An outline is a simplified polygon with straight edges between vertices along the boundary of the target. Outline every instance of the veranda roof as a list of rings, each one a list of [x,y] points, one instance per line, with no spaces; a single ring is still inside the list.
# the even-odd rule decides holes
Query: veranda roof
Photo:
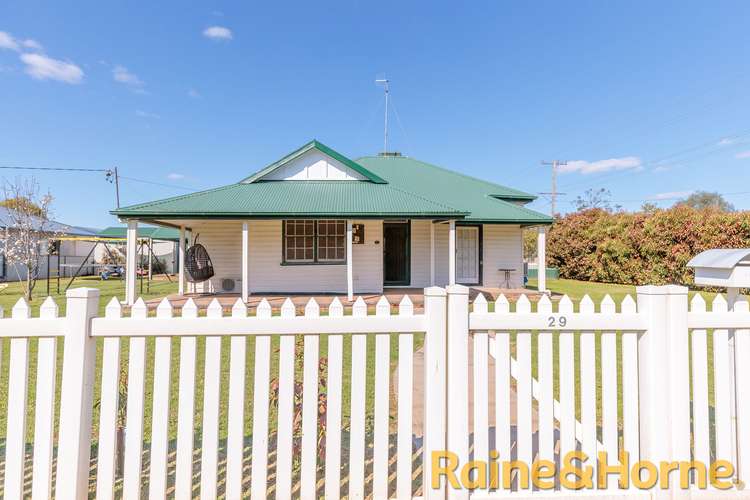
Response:
[[[146,238],[155,240],[170,241],[179,241],[179,230],[173,228],[146,226],[138,226],[137,233],[138,238]],[[123,226],[111,226],[99,231],[96,236],[103,238],[117,238],[124,239],[127,235],[127,228]]]

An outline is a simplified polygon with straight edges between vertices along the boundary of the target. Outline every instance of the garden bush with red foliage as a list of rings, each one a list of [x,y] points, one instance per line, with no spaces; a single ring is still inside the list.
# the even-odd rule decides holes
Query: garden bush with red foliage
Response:
[[[561,278],[636,285],[677,283],[692,284],[693,274],[685,265],[692,257],[705,250],[713,248],[733,248],[750,247],[750,212],[724,212],[713,209],[697,210],[683,205],[668,209],[645,212],[612,212],[600,209],[589,209],[569,214],[556,220],[547,237],[547,266],[559,268]]]

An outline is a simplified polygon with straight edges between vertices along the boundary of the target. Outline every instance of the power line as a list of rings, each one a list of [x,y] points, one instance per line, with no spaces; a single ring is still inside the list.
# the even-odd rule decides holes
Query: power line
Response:
[[[89,172],[110,172],[110,169],[102,169],[80,168],[49,167],[39,167],[17,166],[0,166],[0,169],[30,170],[47,171],[66,171]]]
[[[641,127],[626,135],[616,135],[616,142],[621,144],[624,140],[630,140],[652,134],[656,130],[663,130],[670,126],[681,122],[688,117],[709,108],[717,107],[717,98],[719,103],[723,103],[727,98],[731,98],[731,94],[721,90],[717,90],[715,85],[704,91],[695,93],[691,92],[686,92],[676,98],[673,102],[676,106],[680,101],[687,102],[696,102],[699,98],[710,97],[713,101],[706,102],[689,111],[677,115],[663,121],[658,121],[649,130]],[[624,125],[632,123],[642,123],[645,119],[653,116],[653,110],[649,109],[643,113],[642,118],[632,120],[619,124],[616,128],[621,129]],[[744,70],[730,77],[728,83],[736,81],[740,78],[748,75],[748,71]],[[568,147],[562,151],[557,153],[556,156],[561,156],[572,148]],[[607,146],[613,144],[612,136],[610,136],[610,140],[602,144]],[[600,142],[598,146],[603,146]]]
[[[105,173],[106,181],[115,184],[116,207],[120,209],[119,177],[117,167],[113,169],[76,168],[68,167],[36,167],[12,165],[6,165],[4,166],[0,166],[0,169],[19,170],[42,171],[54,171],[77,172],[96,172]]]
[[[141,183],[170,188],[174,188],[179,189],[190,191],[195,191],[195,189],[189,187],[171,184],[152,181],[125,176],[120,176],[120,179],[122,179]]]
[[[120,209],[120,180],[124,180],[174,189],[179,189],[189,191],[195,191],[195,189],[183,186],[158,182],[126,176],[119,175],[117,166],[110,169],[82,168],[62,167],[35,167],[15,165],[0,165],[0,169],[17,170],[44,171],[79,172],[98,172],[105,173],[106,180],[115,185],[115,195],[116,207]]]
[[[625,203],[648,202],[673,201],[682,200],[686,197],[684,196],[672,196],[674,197],[656,198],[653,197],[649,198],[636,199],[618,200],[607,200],[613,203]],[[715,193],[721,196],[734,196],[745,195],[750,194],[750,191],[738,191],[740,192],[735,192]],[[574,204],[576,200],[568,200],[564,203]]]
[[[710,146],[714,146],[698,156],[688,155],[688,161],[693,161],[731,148],[733,144],[725,145],[721,144],[721,140],[714,139],[710,141],[683,149],[676,152],[665,155],[640,165],[641,170],[646,167],[652,166],[656,167],[674,165],[675,162],[664,164],[664,161],[670,159],[682,156],[688,153],[697,153],[702,149]],[[572,183],[566,184],[562,187],[569,189],[573,187],[587,187],[604,179],[623,175],[633,173],[635,169],[628,169],[611,172],[600,175],[590,179],[584,179]],[[744,144],[738,140],[749,136],[750,132],[745,132],[730,136],[734,141],[734,147]],[[686,163],[685,159],[680,162]]]

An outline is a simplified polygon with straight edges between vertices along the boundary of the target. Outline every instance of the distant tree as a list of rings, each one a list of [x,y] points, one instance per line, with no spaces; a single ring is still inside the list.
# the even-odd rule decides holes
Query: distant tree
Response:
[[[723,198],[721,194],[717,192],[700,191],[696,191],[683,200],[678,201],[675,205],[686,206],[697,209],[716,209],[721,211],[730,212],[735,210],[734,206]]]
[[[597,189],[587,189],[583,195],[577,196],[574,202],[577,211],[581,211],[594,208],[603,209],[608,211],[612,210],[612,206],[610,202],[611,195],[610,191],[604,188]]]
[[[639,211],[647,213],[652,213],[658,210],[658,205],[652,202],[644,202],[641,207]]]
[[[21,270],[25,271],[25,280],[23,284],[24,294],[27,300],[32,300],[33,291],[39,276],[40,258],[44,244],[48,245],[49,240],[59,235],[52,227],[50,223],[50,208],[53,198],[49,193],[41,195],[38,184],[33,178],[25,181],[18,179],[15,183],[5,182],[3,186],[5,200],[25,200],[21,202],[16,202],[8,213],[8,219],[0,230],[0,250],[11,265],[21,274]]]
[[[23,196],[16,196],[11,198],[6,198],[0,202],[0,206],[10,209],[29,213],[35,216],[42,216],[45,210],[28,198]]]
[[[536,261],[537,257],[537,231],[534,227],[533,229],[525,229],[523,232],[523,255],[524,261],[529,262]]]

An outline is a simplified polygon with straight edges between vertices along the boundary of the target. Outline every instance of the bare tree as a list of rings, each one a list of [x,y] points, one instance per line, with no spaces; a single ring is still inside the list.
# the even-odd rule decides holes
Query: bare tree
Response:
[[[50,206],[53,200],[49,193],[41,194],[37,181],[33,178],[24,180],[18,179],[12,183],[8,181],[3,182],[4,200],[23,200],[23,203],[8,203],[11,207],[7,212],[7,217],[0,231],[0,250],[4,255],[7,262],[13,265],[20,277],[25,274],[25,278],[22,282],[26,299],[31,300],[39,276],[41,251],[50,241],[60,236],[60,231],[55,228],[51,222]]]
[[[594,208],[598,208],[606,210],[613,210],[610,201],[611,195],[610,191],[604,188],[600,188],[598,189],[589,189],[585,191],[583,195],[580,195],[573,201],[577,211],[580,211]]]

